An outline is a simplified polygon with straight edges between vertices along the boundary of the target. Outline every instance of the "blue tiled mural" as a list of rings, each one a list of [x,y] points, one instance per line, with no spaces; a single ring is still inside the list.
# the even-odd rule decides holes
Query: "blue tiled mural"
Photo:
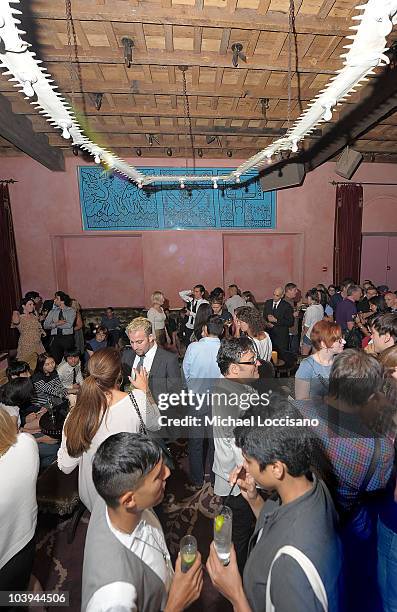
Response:
[[[262,192],[258,180],[239,185],[216,189],[208,188],[181,189],[176,186],[162,186],[156,185],[148,192],[138,188],[131,182],[116,175],[109,175],[99,167],[79,167],[78,171],[83,230],[134,230],[252,228],[267,228],[271,229],[276,227],[276,192]],[[150,174],[183,174],[187,172],[186,168],[145,168],[144,172]],[[221,172],[227,173],[228,169],[200,168],[197,172],[216,176]],[[244,178],[254,178],[257,174],[247,174]]]

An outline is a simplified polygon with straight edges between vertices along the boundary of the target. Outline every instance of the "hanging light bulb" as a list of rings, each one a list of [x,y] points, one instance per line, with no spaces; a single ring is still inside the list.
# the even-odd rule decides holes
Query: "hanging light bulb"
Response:
[[[71,126],[71,125],[65,122],[62,122],[59,124],[62,129],[62,137],[65,139],[70,139],[71,136],[69,130]]]
[[[26,80],[24,81],[23,82],[23,91],[25,95],[25,96],[29,97],[29,98],[34,96],[35,94],[35,92],[33,88],[32,83],[30,80]]]
[[[101,163],[101,159],[98,153],[96,153],[94,159],[94,160],[96,164],[100,164]]]
[[[272,162],[272,153],[268,153],[266,157],[267,157],[267,163],[270,165]]]
[[[216,189],[218,188],[218,184],[216,180],[213,180],[213,188]]]
[[[181,180],[180,183],[180,188],[183,189],[185,188],[185,184],[183,180]]]
[[[142,181],[138,181],[138,188],[141,189],[143,188]]]
[[[236,183],[240,183],[241,182],[240,178],[240,174],[236,174],[235,177],[236,175]]]
[[[327,106],[323,106],[324,110],[323,119],[328,122],[329,121],[332,119],[332,106],[330,105],[325,105]]]
[[[298,152],[298,142],[296,139],[292,141],[291,151],[294,153]]]

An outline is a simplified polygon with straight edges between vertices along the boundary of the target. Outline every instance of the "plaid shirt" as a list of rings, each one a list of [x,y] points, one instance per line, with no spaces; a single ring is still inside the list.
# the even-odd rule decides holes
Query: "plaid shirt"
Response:
[[[332,491],[336,505],[343,511],[351,510],[360,494],[360,489],[370,466],[375,446],[375,434],[365,426],[358,415],[340,411],[320,400],[294,401],[294,404],[305,418],[318,419],[320,425],[312,428],[318,439],[321,450],[324,456],[323,461],[320,457],[317,466]],[[385,437],[381,437],[380,459],[371,479],[367,486],[366,491],[374,491],[385,488],[392,472],[394,457],[394,445],[392,439]]]

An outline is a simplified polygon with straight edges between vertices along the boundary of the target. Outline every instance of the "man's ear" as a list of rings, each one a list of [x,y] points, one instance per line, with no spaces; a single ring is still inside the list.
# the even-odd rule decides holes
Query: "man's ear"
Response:
[[[386,344],[391,340],[391,336],[390,333],[386,332],[384,335],[384,343]]]
[[[281,481],[285,474],[285,468],[284,464],[280,461],[275,461],[271,466],[272,473],[274,478]]]
[[[240,372],[240,368],[238,364],[232,363],[229,367],[229,373],[234,375],[238,375]]]
[[[148,337],[149,341],[151,342],[156,341],[156,338],[151,332]]]
[[[137,506],[134,492],[132,491],[127,491],[119,498],[119,502],[122,507],[128,510],[135,510]]]

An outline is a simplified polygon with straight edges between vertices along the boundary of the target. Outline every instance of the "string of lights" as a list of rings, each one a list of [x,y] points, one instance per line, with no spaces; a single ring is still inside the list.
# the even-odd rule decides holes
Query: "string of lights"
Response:
[[[197,171],[194,175],[152,175],[144,173],[88,138],[79,124],[73,109],[61,94],[42,63],[30,49],[29,43],[24,40],[25,32],[19,29],[20,22],[17,16],[22,13],[14,7],[21,0],[2,0],[0,4],[0,67],[7,70],[3,72],[48,121],[52,125],[62,130],[62,136],[66,139],[72,139],[72,144],[90,153],[96,162],[133,180],[141,188],[152,183],[174,183],[182,185],[201,183],[217,188],[219,183],[239,183],[247,172],[260,169],[285,151],[298,152],[300,142],[314,130],[319,123],[331,121],[334,107],[343,103],[357,87],[362,86],[375,72],[375,68],[391,63],[387,55],[386,38],[397,21],[397,0],[371,0],[355,8],[362,13],[352,18],[359,23],[349,28],[356,33],[347,37],[349,43],[344,47],[349,50],[343,55],[343,66],[324,88],[311,102],[283,137],[279,138],[247,160],[230,173],[213,176],[200,175]]]

